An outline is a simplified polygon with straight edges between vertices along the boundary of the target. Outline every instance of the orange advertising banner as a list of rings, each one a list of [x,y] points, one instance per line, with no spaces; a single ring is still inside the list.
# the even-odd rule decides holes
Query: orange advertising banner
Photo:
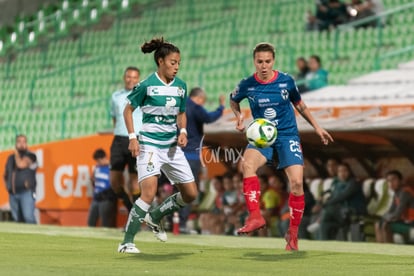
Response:
[[[93,169],[95,163],[92,156],[94,151],[99,148],[104,149],[109,157],[109,151],[113,136],[111,135],[95,135],[74,139],[58,141],[40,145],[32,146],[29,145],[29,149],[36,154],[38,162],[37,178],[36,203],[37,208],[41,210],[88,210],[93,193],[93,189],[90,181]],[[13,151],[0,152],[0,174],[3,180],[0,186],[0,207],[8,205],[8,193],[6,189],[3,177],[7,158]]]

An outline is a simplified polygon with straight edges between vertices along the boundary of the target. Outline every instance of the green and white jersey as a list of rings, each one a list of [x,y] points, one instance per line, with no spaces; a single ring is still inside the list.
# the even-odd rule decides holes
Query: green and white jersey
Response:
[[[185,111],[185,106],[187,94],[187,90],[186,83],[177,77],[171,82],[167,84],[161,80],[156,72],[135,86],[127,98],[131,106],[135,108],[140,107],[143,114],[142,127],[139,132],[139,143],[151,145],[160,148],[168,148],[177,144],[177,126],[176,124],[177,114]]]

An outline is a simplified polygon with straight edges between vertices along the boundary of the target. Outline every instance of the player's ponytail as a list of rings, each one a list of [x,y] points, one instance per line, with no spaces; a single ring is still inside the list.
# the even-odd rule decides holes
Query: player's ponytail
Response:
[[[163,59],[168,55],[171,53],[180,53],[180,52],[179,48],[172,44],[166,41],[165,41],[163,37],[159,37],[161,38],[154,38],[150,41],[149,42],[145,42],[141,47],[141,51],[144,53],[150,53],[154,51],[155,51],[154,55],[154,59],[157,65],[159,65],[159,58]]]

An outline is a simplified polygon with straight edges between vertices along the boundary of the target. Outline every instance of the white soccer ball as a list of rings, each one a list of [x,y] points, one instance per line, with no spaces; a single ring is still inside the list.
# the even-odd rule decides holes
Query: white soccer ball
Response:
[[[263,118],[259,118],[252,121],[249,125],[246,132],[246,136],[249,143],[254,146],[260,148],[265,148],[271,146],[275,141],[277,137],[277,130],[274,124],[270,121]]]

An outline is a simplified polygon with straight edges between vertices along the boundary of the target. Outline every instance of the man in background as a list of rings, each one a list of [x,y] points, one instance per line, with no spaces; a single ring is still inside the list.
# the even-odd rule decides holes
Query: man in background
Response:
[[[386,179],[390,189],[394,192],[393,202],[390,208],[383,216],[380,221],[375,224],[376,240],[381,243],[393,243],[393,234],[397,233],[401,234],[407,238],[410,232],[414,227],[414,188],[409,185],[404,185],[403,181],[403,177],[400,171],[396,170],[391,170],[386,175]]]
[[[92,227],[96,227],[99,219],[103,227],[115,227],[116,225],[117,202],[117,198],[111,186],[110,181],[110,176],[109,161],[105,152],[103,149],[97,149],[93,155],[93,159],[95,160],[96,164],[93,174],[92,180],[93,188],[94,188],[93,197],[89,211],[88,222],[88,226]]]
[[[112,187],[118,198],[121,198],[126,208],[130,211],[132,207],[131,196],[134,201],[139,196],[140,192],[137,178],[136,159],[131,154],[128,149],[129,142],[128,133],[125,124],[123,114],[124,109],[127,102],[126,98],[139,81],[140,75],[140,70],[136,67],[130,66],[125,69],[123,78],[124,84],[124,88],[113,93],[111,101],[111,114],[113,119],[114,129],[114,137],[110,151],[110,182]],[[134,121],[134,128],[137,132],[141,129],[142,117],[141,109],[137,108],[133,113]],[[126,166],[128,167],[129,177],[129,181],[127,185],[127,191],[125,191],[125,181],[123,172],[124,172]]]
[[[35,204],[36,176],[37,162],[36,155],[28,150],[27,137],[21,134],[16,137],[15,152],[8,157],[6,164],[4,179],[5,179],[6,187],[9,194],[9,202],[13,219],[17,222],[22,222],[36,224],[35,214],[34,216]]]
[[[187,137],[188,141],[187,145],[183,150],[188,161],[195,179],[196,184],[199,185],[199,176],[201,168],[200,154],[202,141],[204,134],[204,124],[211,123],[217,120],[222,116],[225,105],[225,98],[223,95],[219,96],[219,107],[214,111],[208,112],[204,107],[207,97],[205,91],[199,87],[191,88],[186,104],[187,130],[188,134]],[[187,219],[192,205],[187,205],[189,206],[180,210],[180,229],[185,231]],[[202,196],[202,190],[199,186],[200,196]]]

